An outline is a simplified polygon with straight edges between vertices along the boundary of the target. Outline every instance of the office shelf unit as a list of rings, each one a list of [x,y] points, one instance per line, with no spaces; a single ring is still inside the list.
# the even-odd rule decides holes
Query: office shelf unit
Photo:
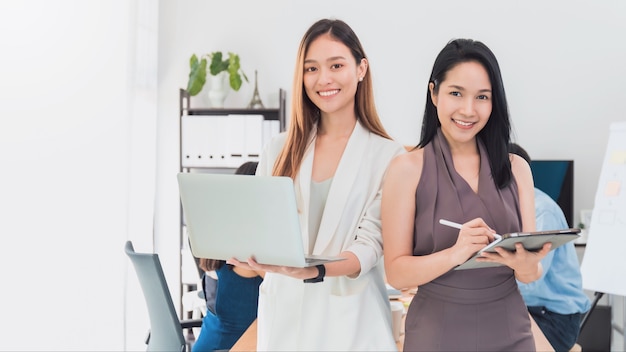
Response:
[[[180,89],[179,140],[179,172],[199,172],[232,174],[242,161],[248,161],[248,155],[238,155],[240,158],[227,163],[224,159],[208,161],[208,158],[214,158],[213,153],[206,154],[200,153],[185,153],[185,145],[193,130],[194,138],[200,138],[203,142],[212,138],[222,138],[216,143],[228,143],[230,138],[227,134],[236,135],[243,142],[249,137],[243,135],[235,129],[240,126],[234,124],[228,128],[228,132],[219,130],[221,125],[205,123],[223,119],[234,119],[238,118],[243,120],[247,117],[257,117],[253,120],[257,128],[267,121],[276,121],[273,126],[275,131],[276,124],[278,124],[278,132],[284,131],[286,127],[286,93],[284,89],[279,89],[279,108],[248,109],[244,108],[218,108],[190,107],[190,94],[184,89]],[[197,289],[192,283],[184,281],[185,273],[183,269],[184,263],[190,264],[189,260],[185,261],[185,256],[190,254],[184,221],[182,205],[180,205],[180,226],[181,270],[180,291],[183,295],[187,292]],[[189,121],[189,117],[199,118],[195,123],[201,123],[193,126],[203,126],[201,131],[194,131],[190,124],[185,127],[185,118]],[[256,129],[256,135],[251,136],[259,145],[261,141],[260,131]],[[183,316],[182,297],[179,301],[181,314]],[[194,258],[197,269],[198,260]],[[205,137],[204,131],[209,132]],[[198,268],[199,276],[202,271]],[[232,151],[226,151],[229,155]],[[188,318],[181,316],[181,319]],[[258,155],[254,155],[258,160]]]

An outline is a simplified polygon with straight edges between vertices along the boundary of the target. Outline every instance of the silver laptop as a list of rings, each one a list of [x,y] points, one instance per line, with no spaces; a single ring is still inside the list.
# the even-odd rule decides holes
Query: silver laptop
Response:
[[[225,260],[233,258],[246,262],[252,256],[258,263],[296,267],[306,267],[344,259],[337,257],[305,257],[293,182],[290,177],[240,175],[234,174],[178,173],[178,181],[181,201],[192,253],[194,257]]]

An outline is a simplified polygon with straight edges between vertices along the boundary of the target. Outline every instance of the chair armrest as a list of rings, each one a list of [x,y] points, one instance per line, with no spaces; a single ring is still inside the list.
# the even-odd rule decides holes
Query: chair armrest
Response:
[[[185,329],[197,327],[201,327],[202,323],[202,319],[191,319],[187,320],[183,320],[180,322],[181,326],[181,329]],[[146,345],[150,342],[151,331],[149,329],[147,336],[145,340]]]
[[[181,323],[181,328],[184,329],[197,327],[201,327],[202,325],[202,319],[191,319],[187,320],[181,320],[180,325]]]

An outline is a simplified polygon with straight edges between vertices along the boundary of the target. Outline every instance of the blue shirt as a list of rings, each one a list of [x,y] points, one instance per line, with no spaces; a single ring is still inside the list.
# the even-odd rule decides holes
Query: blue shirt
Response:
[[[223,350],[230,350],[257,316],[257,312],[259,289],[262,280],[260,276],[249,278],[243,277],[234,272],[230,266],[226,264],[216,271],[218,277],[215,301],[215,313],[208,310],[203,320],[200,334],[192,347],[192,352]]]
[[[574,244],[569,242],[551,251],[541,262],[543,267],[543,274],[539,279],[528,284],[524,284],[518,281],[518,286],[527,306],[544,306],[550,311],[561,314],[584,313],[590,309],[591,302],[582,289],[582,278],[579,263]],[[536,226],[538,231],[569,228],[562,210],[555,201],[539,189],[535,189]]]

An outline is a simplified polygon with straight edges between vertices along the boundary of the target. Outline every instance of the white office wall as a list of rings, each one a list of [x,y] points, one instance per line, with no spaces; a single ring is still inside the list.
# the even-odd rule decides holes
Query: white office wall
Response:
[[[0,284],[2,288],[0,323],[3,329],[0,340],[0,351],[97,351],[143,350],[148,325],[144,302],[133,270],[123,252],[125,239],[134,239],[138,250],[152,250],[152,225],[155,180],[156,108],[156,44],[158,7],[147,0],[53,0],[28,0],[24,1],[0,1],[0,151]],[[133,314],[129,320],[123,319],[126,305]]]

